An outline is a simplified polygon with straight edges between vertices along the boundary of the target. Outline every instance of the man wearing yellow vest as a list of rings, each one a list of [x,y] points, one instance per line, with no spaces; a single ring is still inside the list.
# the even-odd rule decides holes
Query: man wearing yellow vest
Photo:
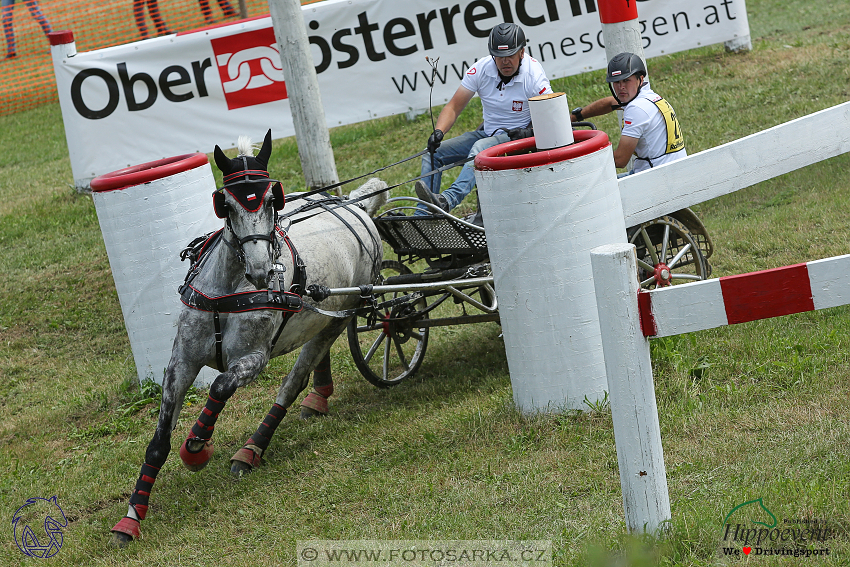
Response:
[[[685,141],[675,111],[667,101],[653,91],[646,77],[647,71],[642,59],[636,54],[625,52],[614,56],[608,64],[606,80],[613,96],[601,99],[572,111],[571,118],[574,122],[605,114],[617,109],[623,108],[623,121],[620,141],[614,152],[615,167],[626,168],[633,154],[635,158],[633,169],[627,174],[635,173],[686,157]]]

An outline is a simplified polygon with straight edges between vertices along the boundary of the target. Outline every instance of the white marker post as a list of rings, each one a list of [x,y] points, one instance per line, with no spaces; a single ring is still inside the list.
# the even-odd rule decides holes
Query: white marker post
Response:
[[[619,243],[594,248],[590,253],[610,400],[626,522],[630,533],[656,533],[671,516],[669,497],[652,372],[649,341],[641,332],[638,299],[639,284],[637,278],[636,248],[633,244]]]
[[[592,403],[604,398],[605,372],[589,253],[596,245],[627,241],[610,141],[604,131],[574,131],[575,144],[536,153],[534,137],[498,145],[476,155],[475,172],[486,232],[515,404],[525,413],[586,409],[585,399]]]
[[[140,382],[150,378],[161,385],[170,359],[178,318],[183,306],[176,290],[183,281],[189,266],[180,260],[180,252],[194,238],[221,228],[222,222],[213,212],[211,193],[217,188],[206,154],[198,153],[178,156],[130,167],[100,176],[91,181],[92,195],[105,244]],[[209,386],[219,372],[204,366],[195,382],[195,386]]]

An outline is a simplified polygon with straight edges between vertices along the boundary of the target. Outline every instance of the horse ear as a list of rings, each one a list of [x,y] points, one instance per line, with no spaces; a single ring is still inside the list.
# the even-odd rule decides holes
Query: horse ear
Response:
[[[231,161],[223,152],[217,144],[214,150],[214,159],[217,166],[221,171],[225,175],[231,172]]]
[[[268,167],[268,163],[271,155],[272,148],[271,133],[271,129],[269,129],[266,134],[261,148],[255,159],[262,163],[266,167]]]

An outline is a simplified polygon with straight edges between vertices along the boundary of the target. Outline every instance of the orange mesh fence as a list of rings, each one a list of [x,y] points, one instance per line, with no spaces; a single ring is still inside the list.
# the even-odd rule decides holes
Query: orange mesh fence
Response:
[[[0,61],[0,115],[16,113],[39,105],[58,100],[49,43],[45,33],[51,31],[72,30],[78,52],[83,52],[128,43],[148,37],[191,30],[250,17],[269,14],[268,0],[107,0],[100,2],[81,2],[73,0],[0,0],[2,4],[2,57]],[[305,0],[301,4],[311,3],[318,0]]]

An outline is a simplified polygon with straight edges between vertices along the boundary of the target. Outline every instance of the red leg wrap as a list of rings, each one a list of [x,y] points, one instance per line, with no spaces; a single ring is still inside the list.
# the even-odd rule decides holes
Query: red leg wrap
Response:
[[[322,395],[314,390],[315,391],[309,393],[301,403],[301,406],[315,410],[315,411],[324,415],[328,413],[328,406],[327,397]]]
[[[128,517],[124,517],[112,528],[111,532],[117,532],[129,535],[135,539],[140,538],[140,531],[139,527],[140,525],[139,521]]]
[[[197,452],[190,452],[187,446],[188,441],[195,438],[191,432],[180,448],[179,454],[185,466],[193,471],[198,471],[205,467],[209,461],[214,451],[212,440],[206,440],[202,449]]]
[[[133,506],[140,520],[144,520],[149,507],[148,505],[134,504]]]
[[[241,447],[234,455],[231,459],[231,461],[239,461],[245,463],[254,468],[258,467],[261,462],[261,456],[259,455],[253,450],[247,447]]]
[[[334,387],[332,383],[326,386],[314,387],[314,391],[325,398],[329,398],[333,393]]]

